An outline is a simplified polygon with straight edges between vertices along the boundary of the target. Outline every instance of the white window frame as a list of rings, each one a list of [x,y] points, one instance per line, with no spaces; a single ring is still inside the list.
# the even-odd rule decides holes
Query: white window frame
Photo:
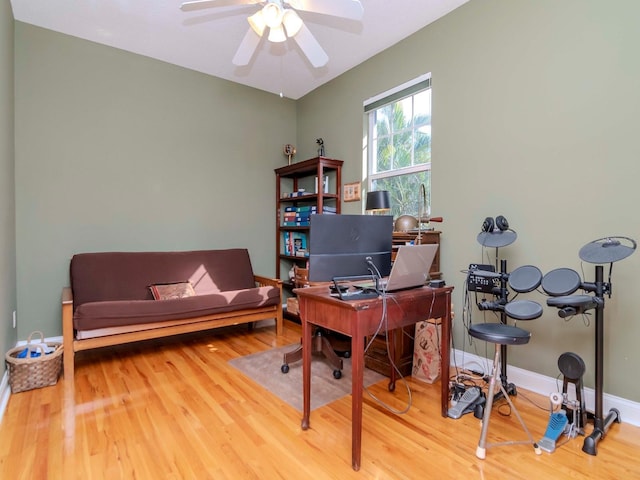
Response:
[[[372,186],[375,181],[400,175],[408,175],[416,173],[427,172],[431,172],[431,162],[394,169],[382,172],[375,172],[374,157],[375,153],[373,131],[375,126],[371,112],[419,93],[431,88],[431,74],[427,73],[396,87],[366,100],[363,103],[367,127],[367,149],[366,176],[367,191],[372,191]],[[430,199],[426,198],[426,211],[418,212],[395,212],[401,214],[409,213],[418,216],[418,214],[426,215],[430,215]],[[427,190],[431,191],[430,184]]]

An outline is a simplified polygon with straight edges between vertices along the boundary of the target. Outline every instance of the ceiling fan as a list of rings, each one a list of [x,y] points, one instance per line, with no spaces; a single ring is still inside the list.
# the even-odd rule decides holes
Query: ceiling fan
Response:
[[[268,29],[268,40],[275,43],[283,42],[290,38],[294,40],[313,66],[317,68],[325,66],[328,61],[328,56],[296,11],[304,11],[354,20],[361,20],[363,15],[363,8],[359,0],[207,0],[196,0],[182,3],[181,10],[188,11],[217,7],[249,5],[261,5],[261,9],[246,19],[250,26],[241,43],[232,61],[234,65],[245,66],[249,64],[263,36]]]

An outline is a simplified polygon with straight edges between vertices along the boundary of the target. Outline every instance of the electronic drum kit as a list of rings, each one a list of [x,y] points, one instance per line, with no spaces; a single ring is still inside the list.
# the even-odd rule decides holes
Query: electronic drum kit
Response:
[[[501,260],[501,273],[472,268],[466,274],[489,279],[497,284],[491,291],[497,297],[496,301],[480,301],[477,308],[484,310],[500,311],[502,315],[502,324],[505,320],[504,315],[516,320],[531,320],[539,318],[543,312],[542,306],[537,302],[529,300],[507,301],[506,285],[516,293],[529,293],[541,287],[545,294],[549,296],[546,302],[548,306],[557,308],[559,317],[565,318],[595,310],[596,329],[595,334],[596,365],[595,378],[595,411],[592,415],[594,428],[590,436],[585,439],[582,451],[595,456],[597,442],[602,439],[613,422],[620,423],[620,413],[615,409],[611,409],[606,418],[603,418],[603,373],[604,339],[603,313],[606,295],[611,296],[611,283],[603,280],[603,264],[610,264],[609,281],[613,263],[625,259],[636,250],[636,242],[629,237],[616,236],[601,238],[588,243],[579,250],[579,258],[584,262],[595,264],[595,280],[591,282],[584,282],[576,271],[569,268],[557,268],[543,275],[539,269],[532,265],[520,266],[510,273],[506,273],[506,262]],[[494,229],[492,224],[487,226],[488,218],[483,225],[483,230],[476,239],[483,246],[499,248],[511,244],[517,237],[516,233],[508,229]],[[570,365],[565,365],[564,359],[578,357],[568,351],[560,357],[558,364],[561,371],[566,377],[572,369]],[[503,381],[506,381],[506,372],[503,367]],[[579,290],[583,290],[586,294],[575,294]]]

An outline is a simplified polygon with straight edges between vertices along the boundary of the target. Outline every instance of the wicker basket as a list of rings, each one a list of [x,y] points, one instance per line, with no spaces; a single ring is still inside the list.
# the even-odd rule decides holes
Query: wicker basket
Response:
[[[36,331],[30,334],[27,340],[27,345],[18,346],[8,351],[5,356],[9,374],[9,382],[12,393],[16,393],[52,385],[56,384],[60,374],[62,366],[62,358],[63,348],[61,343],[51,342],[44,342],[44,337],[42,332]],[[19,353],[28,347],[40,349],[41,353],[40,357],[35,357],[17,358]],[[50,354],[44,354],[43,344],[56,349]],[[36,335],[40,335],[40,342],[32,342],[32,337]]]

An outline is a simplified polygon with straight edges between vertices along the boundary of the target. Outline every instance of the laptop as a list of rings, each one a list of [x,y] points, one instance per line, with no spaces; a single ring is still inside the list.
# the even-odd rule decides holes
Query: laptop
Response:
[[[425,245],[404,245],[399,247],[390,273],[388,277],[381,280],[379,284],[381,289],[389,292],[422,286],[426,284],[429,278],[429,273],[437,252],[439,244],[427,244]]]

